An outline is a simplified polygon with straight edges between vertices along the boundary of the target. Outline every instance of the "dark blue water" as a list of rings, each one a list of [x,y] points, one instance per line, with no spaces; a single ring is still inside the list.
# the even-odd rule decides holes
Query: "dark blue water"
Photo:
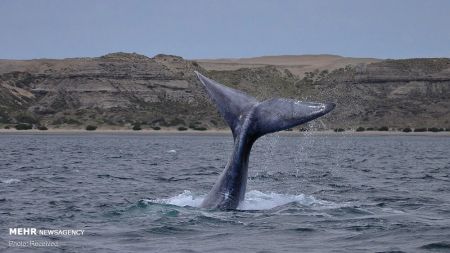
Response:
[[[15,252],[345,252],[450,252],[450,136],[385,136],[373,137],[329,136],[269,136],[258,141],[252,153],[246,199],[237,211],[213,211],[196,208],[211,187],[226,163],[232,147],[232,138],[227,135],[185,135],[107,134],[88,133],[84,134],[0,134],[0,251]],[[81,236],[33,236],[9,235],[9,228],[28,227],[43,229],[82,229],[86,232]],[[9,246],[10,241],[27,241],[31,240],[57,242],[57,246],[27,247]]]

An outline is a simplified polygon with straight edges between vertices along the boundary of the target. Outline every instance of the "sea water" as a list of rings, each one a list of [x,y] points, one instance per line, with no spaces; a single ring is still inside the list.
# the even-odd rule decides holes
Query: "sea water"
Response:
[[[9,133],[0,135],[0,250],[10,252],[272,252],[450,252],[450,136],[354,136],[344,135],[322,136],[268,136],[257,141],[251,154],[246,198],[235,211],[206,210],[198,207],[223,169],[232,150],[232,137],[228,135],[150,134],[113,134],[97,133],[75,134],[23,134]],[[82,235],[19,235],[10,233],[10,228],[35,228],[39,231],[84,231]],[[52,243],[57,245],[10,245],[11,242],[26,242],[30,241]]]

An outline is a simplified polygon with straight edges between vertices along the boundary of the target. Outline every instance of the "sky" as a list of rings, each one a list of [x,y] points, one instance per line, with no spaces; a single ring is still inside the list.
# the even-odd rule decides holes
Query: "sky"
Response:
[[[66,58],[71,57],[93,57],[115,52],[134,52],[152,57],[160,53],[177,55],[187,59],[222,58],[237,58],[272,55],[334,54],[351,57],[397,58],[438,57],[450,57],[450,1],[446,0],[327,0],[313,0],[309,1],[293,0],[157,0],[140,1],[136,0],[121,1],[79,0],[75,1],[55,0],[0,0],[0,59]]]

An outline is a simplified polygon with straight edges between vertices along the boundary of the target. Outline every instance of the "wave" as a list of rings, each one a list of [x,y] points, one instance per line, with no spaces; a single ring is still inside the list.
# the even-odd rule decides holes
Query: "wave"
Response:
[[[1,180],[2,183],[7,184],[11,184],[20,182],[20,180],[18,179],[13,178],[9,179]]]
[[[312,196],[307,196],[303,194],[294,195],[288,194],[281,194],[272,192],[266,193],[256,190],[247,191],[244,201],[240,203],[237,209],[240,210],[266,210],[291,203],[295,203],[304,206],[329,206],[334,203],[317,199]],[[206,195],[196,195],[186,189],[183,193],[169,198],[152,200],[148,199],[144,201],[159,204],[164,204],[180,206],[200,207],[201,204]]]

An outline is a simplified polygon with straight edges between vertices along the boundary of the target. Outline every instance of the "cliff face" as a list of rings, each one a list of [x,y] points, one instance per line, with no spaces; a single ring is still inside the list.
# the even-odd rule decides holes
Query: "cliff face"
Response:
[[[161,55],[151,58],[135,54],[115,53],[96,58],[88,58],[57,60],[5,61],[0,62],[1,98],[0,107],[2,112],[3,122],[16,122],[23,116],[34,118],[47,125],[79,125],[83,124],[118,125],[140,121],[155,125],[169,125],[173,121],[183,124],[182,117],[185,121],[191,117],[196,118],[196,114],[204,112],[207,104],[202,90],[194,75],[193,70],[203,71],[199,66],[192,62],[186,61],[179,57]]]
[[[231,70],[206,70],[195,61],[187,61],[177,56],[158,55],[153,58],[135,54],[115,53],[96,58],[82,58],[58,60],[36,60],[24,61],[0,60],[0,124],[12,124],[20,122],[36,123],[56,127],[78,127],[89,124],[108,126],[126,126],[138,122],[146,126],[176,127],[181,126],[201,126],[209,128],[221,128],[226,126],[206,97],[204,91],[192,71],[197,70],[229,86],[243,90],[261,99],[272,97],[290,97],[308,100],[329,101],[336,102],[338,106],[331,115],[314,124],[320,128],[351,127],[363,126],[368,127],[450,127],[450,59],[426,59],[392,60],[358,64],[332,70],[317,71],[294,74],[282,66],[263,65],[256,67]]]
[[[450,59],[410,59],[406,60],[390,60],[337,71],[317,83],[330,87],[336,100],[344,106],[346,110],[340,110],[335,116],[344,120],[343,126],[349,125],[376,126],[405,127],[443,127],[450,128]]]

